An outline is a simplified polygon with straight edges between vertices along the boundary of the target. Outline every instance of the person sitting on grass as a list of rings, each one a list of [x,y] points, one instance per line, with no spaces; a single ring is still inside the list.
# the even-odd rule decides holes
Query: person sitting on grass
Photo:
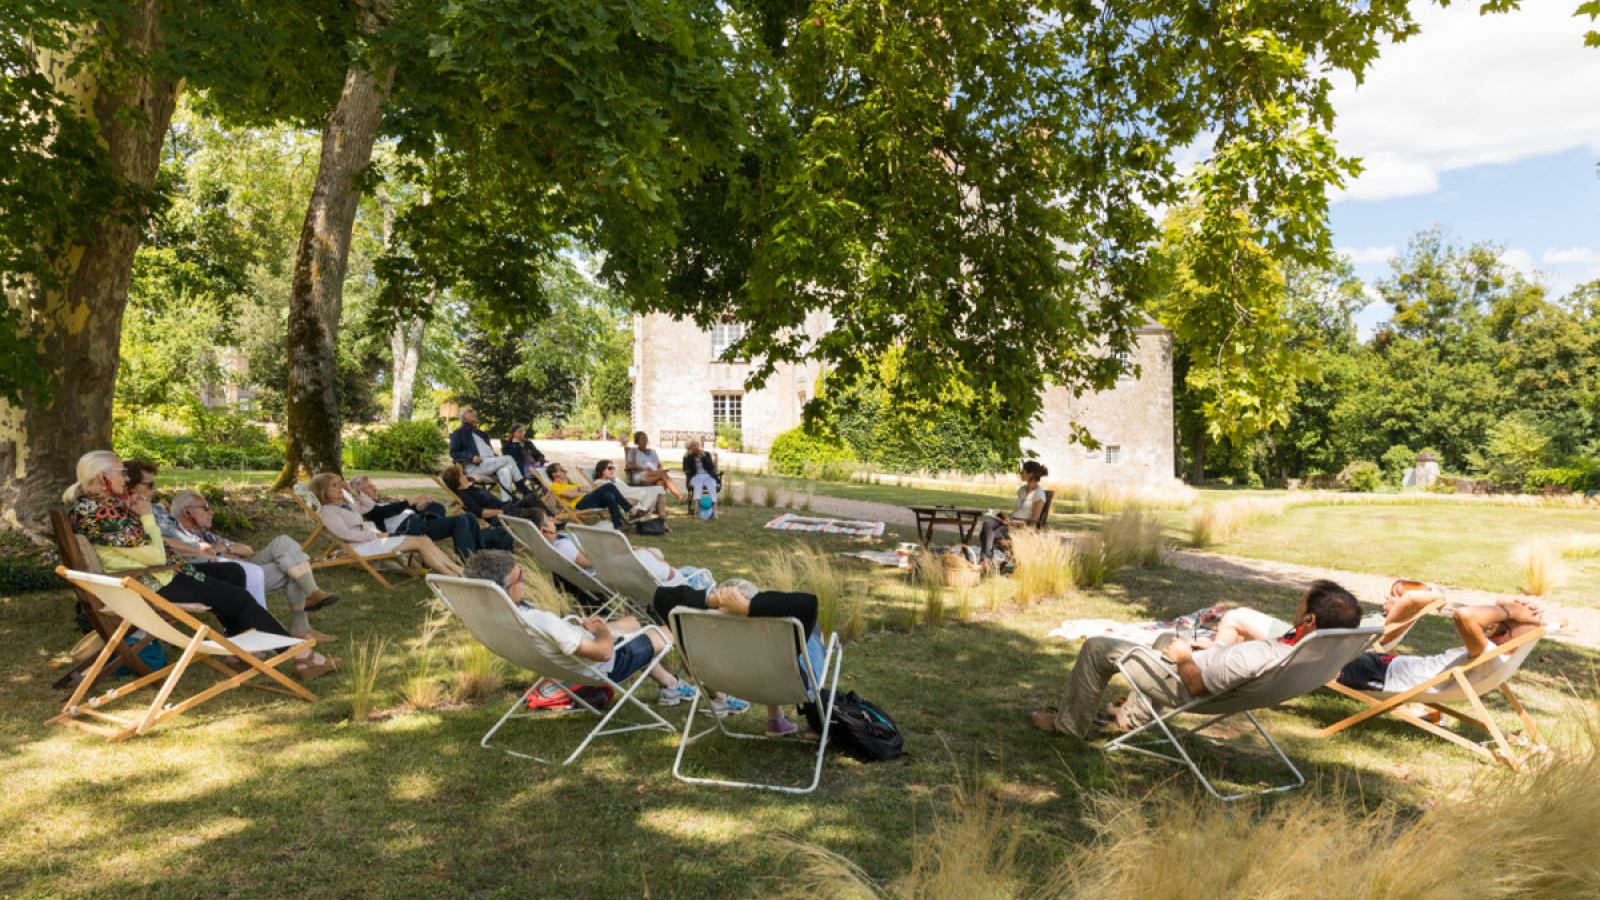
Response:
[[[168,568],[136,576],[139,582],[169,602],[202,604],[216,616],[226,637],[252,630],[287,637],[290,632],[253,598],[244,587],[206,576],[173,552],[162,537],[148,498],[130,496],[126,488],[125,469],[119,457],[112,451],[92,451],[81,456],[77,466],[77,480],[62,497],[71,507],[67,515],[74,531],[89,540],[105,574],[114,575],[124,571],[158,567]],[[335,669],[340,660],[326,658],[311,650],[294,657],[296,676],[305,682]]]
[[[533,495],[526,495],[508,503],[497,497],[491,492],[473,484],[461,466],[453,464],[440,471],[440,479],[461,502],[465,510],[473,516],[488,522],[491,527],[501,525],[498,518],[504,514],[526,519],[529,510],[544,508],[543,503]]]
[[[317,515],[330,534],[349,544],[354,552],[364,557],[400,552],[416,553],[427,567],[437,573],[459,577],[461,569],[427,536],[391,534],[366,521],[354,507],[354,501],[346,496],[347,483],[339,474],[328,472],[311,478],[310,491],[321,504]]]
[[[1164,665],[1129,667],[1140,691],[1124,703],[1103,709],[1121,730],[1133,730],[1147,723],[1162,709],[1179,707],[1196,698],[1220,694],[1261,675],[1289,656],[1297,642],[1320,628],[1354,628],[1360,623],[1360,608],[1354,596],[1333,581],[1316,580],[1299,603],[1291,633],[1275,639],[1257,639],[1222,645],[1209,641],[1173,640],[1162,653]],[[1112,636],[1098,635],[1084,640],[1071,674],[1058,712],[1035,711],[1030,719],[1035,727],[1087,740],[1101,711],[1104,692],[1117,671],[1116,663],[1138,644]],[[1143,701],[1147,696],[1157,708]]]
[[[649,437],[644,431],[638,431],[633,436],[634,446],[630,448],[624,443],[625,457],[625,468],[628,483],[636,485],[658,486],[671,493],[675,499],[682,501],[683,496],[676,488],[669,473],[662,466],[657,452],[649,447]]]
[[[216,559],[233,561],[246,569],[247,589],[262,595],[282,590],[286,591],[290,612],[289,630],[295,637],[313,637],[320,643],[330,643],[336,639],[312,628],[306,615],[339,602],[339,595],[318,588],[309,558],[296,540],[282,533],[271,540],[258,552],[247,544],[222,538],[211,531],[213,514],[208,501],[195,491],[181,491],[173,496],[171,504],[174,526],[162,534],[191,550],[214,555]]]
[[[579,672],[591,671],[621,684],[671,645],[669,640],[659,628],[645,632],[635,618],[625,617],[609,622],[595,615],[576,625],[523,601],[525,575],[514,556],[507,551],[485,550],[468,561],[464,577],[491,582],[501,587],[532,627],[534,640],[542,654],[556,663]],[[658,664],[646,674],[661,687],[657,702],[660,706],[673,706],[694,698],[696,690]],[[722,695],[710,698],[713,711],[719,717],[745,712],[749,703]]]
[[[481,548],[511,549],[512,541],[509,535],[492,536],[481,528],[477,517],[468,513],[449,516],[442,504],[425,495],[418,495],[407,501],[384,502],[378,495],[375,483],[369,475],[355,475],[348,481],[352,490],[355,510],[380,530],[392,534],[425,536],[436,542],[447,539],[451,540],[459,557],[464,560]]]
[[[559,463],[553,463],[547,467],[546,472],[551,484],[551,490],[557,497],[572,504],[575,509],[582,510],[605,508],[608,512],[612,526],[619,531],[623,529],[626,520],[636,520],[649,517],[650,513],[642,508],[637,508],[623,496],[614,484],[603,483],[588,492],[570,480],[563,465]]]
[[[633,548],[633,555],[649,572],[659,586],[668,587],[687,585],[703,593],[709,592],[715,583],[714,576],[706,569],[690,566],[674,567],[667,563],[661,551],[655,548]],[[528,516],[555,551],[590,574],[594,573],[593,566],[572,537],[559,530],[553,517],[543,510],[533,510]]]
[[[1035,527],[1042,516],[1046,499],[1045,492],[1040,485],[1041,478],[1048,476],[1048,469],[1042,464],[1034,460],[1028,460],[1023,463],[1019,473],[1022,483],[1017,490],[1017,506],[1009,517],[988,516],[983,519],[981,530],[981,559],[987,561],[992,560],[997,542],[1010,541],[1010,527],[1015,526]]]

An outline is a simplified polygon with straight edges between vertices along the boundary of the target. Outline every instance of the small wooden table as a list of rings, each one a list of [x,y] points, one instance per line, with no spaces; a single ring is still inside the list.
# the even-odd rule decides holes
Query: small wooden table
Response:
[[[940,525],[954,525],[963,543],[971,543],[973,533],[977,528],[979,522],[988,510],[976,508],[941,506],[910,506],[909,508],[916,517],[916,526],[919,537],[924,547],[929,546],[932,541],[934,527]]]

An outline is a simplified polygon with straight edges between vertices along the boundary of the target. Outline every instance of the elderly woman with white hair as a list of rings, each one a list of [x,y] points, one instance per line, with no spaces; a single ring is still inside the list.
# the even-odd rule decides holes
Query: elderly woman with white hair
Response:
[[[111,451],[93,451],[81,457],[77,466],[78,481],[67,490],[63,498],[71,507],[68,515],[74,531],[88,539],[106,574],[169,565],[170,569],[138,575],[139,582],[173,603],[198,603],[212,610],[228,636],[251,630],[286,636],[290,633],[242,587],[205,576],[172,552],[163,539],[148,498],[129,495],[124,467],[119,457]],[[295,659],[296,674],[302,680],[309,680],[332,670],[338,663],[309,650]]]

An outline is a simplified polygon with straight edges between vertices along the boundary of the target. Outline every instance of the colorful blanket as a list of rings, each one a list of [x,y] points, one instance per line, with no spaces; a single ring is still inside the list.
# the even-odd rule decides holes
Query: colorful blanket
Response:
[[[883,534],[885,527],[884,522],[872,522],[800,517],[789,512],[765,524],[766,528],[776,530],[810,532],[859,537],[877,537]]]
[[[1066,620],[1057,628],[1049,632],[1046,636],[1070,640],[1081,640],[1091,636],[1104,634],[1147,645],[1151,644],[1162,632],[1175,631],[1187,638],[1211,637],[1222,616],[1230,607],[1218,605],[1199,610],[1171,621],[1127,622],[1105,619],[1088,619]]]

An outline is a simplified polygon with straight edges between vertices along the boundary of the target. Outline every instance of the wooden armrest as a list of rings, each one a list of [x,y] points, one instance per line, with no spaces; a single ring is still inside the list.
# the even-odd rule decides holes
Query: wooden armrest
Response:
[[[211,611],[209,607],[199,603],[174,603],[171,605],[178,609],[191,614],[204,614]]]

